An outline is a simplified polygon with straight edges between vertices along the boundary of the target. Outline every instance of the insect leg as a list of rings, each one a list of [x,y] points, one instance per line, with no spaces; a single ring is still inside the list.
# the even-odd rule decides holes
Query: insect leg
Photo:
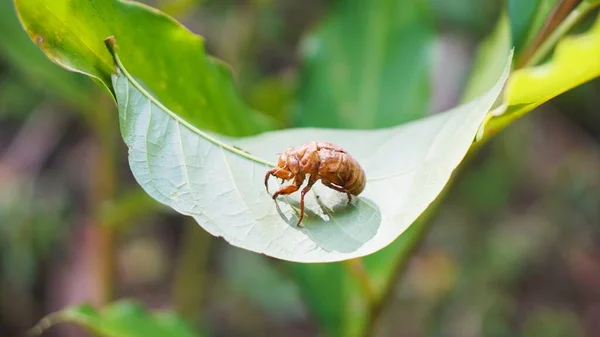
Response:
[[[318,175],[311,175],[307,184],[303,189],[301,192],[300,209],[300,216],[296,225],[298,227],[300,223],[303,218],[304,214],[304,201],[305,195],[311,188],[318,179]]]
[[[350,205],[351,199],[351,193],[350,193],[345,189],[336,185],[335,185],[329,181],[324,179],[322,179],[322,183],[326,186],[330,188],[339,192],[347,194],[348,198],[348,202]]]
[[[269,193],[268,185],[268,181],[271,175],[280,169],[276,168],[273,168],[269,170],[268,170],[265,176],[265,185],[267,193]]]
[[[280,195],[285,195],[290,194],[295,192],[299,189],[303,182],[305,177],[304,176],[299,174],[298,176],[297,174],[295,179],[294,184],[282,187],[276,192],[275,193],[272,198],[275,199]]]

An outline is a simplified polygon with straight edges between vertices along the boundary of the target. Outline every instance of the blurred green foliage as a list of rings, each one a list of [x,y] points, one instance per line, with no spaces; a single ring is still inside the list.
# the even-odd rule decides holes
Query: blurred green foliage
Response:
[[[434,59],[434,24],[429,6],[422,0],[397,1],[391,0],[366,0],[362,1],[338,1],[330,11],[330,15],[319,26],[316,30],[305,38],[301,45],[303,61],[300,77],[300,87],[297,117],[297,126],[304,126],[338,128],[379,128],[393,126],[419,118],[430,112],[431,71]]]
[[[87,305],[66,308],[42,320],[41,324],[32,330],[36,333],[40,333],[45,329],[58,322],[72,322],[84,326],[96,335],[106,337],[161,337],[165,336],[180,337],[186,337],[201,336],[191,329],[187,324],[174,314],[166,312],[160,312],[150,313],[137,302],[121,300],[99,310]]]

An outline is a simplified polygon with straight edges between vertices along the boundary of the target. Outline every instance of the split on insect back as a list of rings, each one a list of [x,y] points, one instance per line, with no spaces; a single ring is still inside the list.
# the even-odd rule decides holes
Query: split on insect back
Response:
[[[293,148],[289,148],[279,156],[277,167],[268,170],[265,176],[265,186],[268,193],[268,180],[271,175],[284,180],[293,180],[293,184],[281,188],[273,194],[274,201],[280,195],[287,195],[299,191],[308,174],[308,183],[300,192],[300,214],[296,226],[300,225],[305,213],[304,205],[305,197],[315,183],[320,180],[326,186],[336,191],[344,193],[348,196],[348,204],[350,204],[353,195],[358,195],[364,190],[366,182],[365,172],[358,162],[345,150],[339,146],[328,142],[311,141]]]
[[[165,106],[144,88],[120,61],[111,40],[106,40],[116,64],[116,73],[111,77],[119,109],[121,133],[129,149],[129,164],[135,179],[151,197],[181,213],[193,217],[205,230],[235,246],[284,260],[308,263],[341,261],[371,254],[389,245],[421,214],[438,195],[469,148],[479,127],[501,91],[510,69],[510,60],[494,87],[470,103],[414,122],[380,130],[299,129],[279,130],[243,138],[226,137],[206,131],[186,120]],[[265,179],[272,175],[287,179],[285,193],[279,193],[276,203],[265,185]],[[315,171],[318,179],[305,193],[304,207],[300,207],[301,195]],[[292,169],[289,153],[300,161],[309,153],[304,164]],[[268,181],[274,195],[282,186],[276,178]],[[295,181],[300,172],[305,174],[303,181]],[[270,163],[277,158],[277,153],[282,153],[278,164]],[[349,205],[347,191],[353,200]],[[306,211],[301,220],[301,208]]]

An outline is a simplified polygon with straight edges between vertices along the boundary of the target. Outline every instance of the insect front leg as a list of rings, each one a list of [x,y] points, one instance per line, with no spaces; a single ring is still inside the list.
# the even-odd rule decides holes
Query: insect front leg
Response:
[[[268,185],[268,181],[271,175],[276,176],[274,177],[279,178],[282,180],[281,184],[283,184],[285,180],[293,179],[294,175],[292,172],[291,172],[285,169],[279,167],[278,167],[268,170],[265,176],[265,185],[267,193],[269,193]]]
[[[272,175],[280,169],[278,168],[274,168],[269,170],[268,170],[265,176],[265,177],[264,181],[267,193],[269,193],[268,182],[269,179],[271,175]]]
[[[294,184],[282,187],[277,191],[274,194],[272,198],[275,200],[279,195],[287,195],[295,192],[299,189],[302,184],[304,180],[304,175],[298,174],[295,178]]]

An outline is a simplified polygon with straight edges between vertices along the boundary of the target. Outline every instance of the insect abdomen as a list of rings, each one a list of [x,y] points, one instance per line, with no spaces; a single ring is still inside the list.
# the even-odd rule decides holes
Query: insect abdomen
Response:
[[[346,154],[343,154],[345,160],[345,166],[346,176],[344,180],[344,186],[341,186],[344,188],[350,193],[354,195],[360,194],[364,189],[366,183],[366,179],[364,171],[362,168],[353,158]]]

